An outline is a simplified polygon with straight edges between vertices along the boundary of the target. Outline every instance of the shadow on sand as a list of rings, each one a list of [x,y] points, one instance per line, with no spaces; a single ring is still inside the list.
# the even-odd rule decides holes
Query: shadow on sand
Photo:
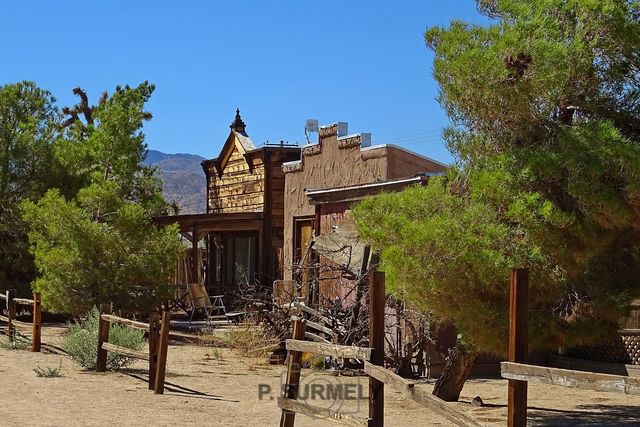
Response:
[[[210,400],[230,402],[235,403],[239,403],[239,400],[229,400],[217,395],[211,395],[206,393],[191,389],[169,382],[165,382],[165,394],[170,395],[177,395],[182,397],[197,398]],[[125,370],[118,371],[123,374],[141,381],[148,385],[149,379],[148,374],[146,373],[133,370],[129,371]]]
[[[528,408],[528,420],[531,425],[541,426],[640,426],[640,405],[612,405],[588,404],[578,406],[581,410],[559,410],[547,408],[531,407]]]

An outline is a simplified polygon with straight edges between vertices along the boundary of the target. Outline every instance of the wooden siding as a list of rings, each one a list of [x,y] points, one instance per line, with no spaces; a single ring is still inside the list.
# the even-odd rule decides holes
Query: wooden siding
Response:
[[[235,146],[220,177],[212,167],[210,171],[209,194],[208,204],[210,213],[262,212],[264,208],[264,165],[258,160],[251,169],[244,156]]]

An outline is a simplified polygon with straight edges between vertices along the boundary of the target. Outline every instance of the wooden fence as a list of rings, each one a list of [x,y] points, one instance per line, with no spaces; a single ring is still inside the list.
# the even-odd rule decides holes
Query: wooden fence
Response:
[[[16,291],[12,289],[5,292],[5,294],[0,294],[0,299],[5,300],[7,316],[0,315],[0,321],[5,321],[8,325],[8,334],[11,340],[15,340],[16,332],[16,327],[28,328],[32,330],[32,344],[31,351],[36,352],[40,352],[41,348],[41,295],[37,292],[33,294],[33,299],[15,298]],[[21,305],[32,306],[32,323],[27,323],[16,320],[17,307]]]
[[[277,403],[282,410],[280,427],[294,427],[296,413],[317,417],[351,426],[383,427],[384,423],[384,386],[388,385],[418,403],[459,426],[478,426],[483,425],[471,416],[434,396],[427,391],[417,388],[414,383],[403,378],[383,367],[384,353],[384,328],[384,309],[385,305],[384,274],[376,271],[370,278],[369,328],[371,348],[338,345],[322,342],[305,341],[305,330],[309,322],[303,319],[294,318],[293,338],[286,340],[286,348],[289,353],[286,380],[283,390],[285,396],[278,398]],[[304,352],[337,357],[365,360],[365,371],[369,376],[369,418],[365,419],[300,402],[298,400],[302,363],[302,356]],[[314,323],[314,329],[318,329]]]
[[[110,304],[101,304],[100,310],[98,346],[96,370],[102,372],[106,372],[107,352],[111,351],[131,357],[149,361],[149,390],[154,390],[155,394],[163,394],[164,390],[170,321],[170,312],[164,311],[162,315],[162,321],[157,313],[152,313],[148,324],[110,315]],[[118,324],[148,332],[148,352],[137,351],[109,343],[109,332],[111,324]]]
[[[640,379],[632,378],[624,376],[555,368],[532,365],[526,363],[528,348],[527,330],[528,326],[528,292],[529,272],[525,269],[514,269],[511,274],[511,278],[509,290],[509,361],[501,363],[501,376],[509,380],[508,397],[508,427],[525,427],[527,422],[527,382],[533,382],[600,391],[616,392],[635,395],[640,395]]]

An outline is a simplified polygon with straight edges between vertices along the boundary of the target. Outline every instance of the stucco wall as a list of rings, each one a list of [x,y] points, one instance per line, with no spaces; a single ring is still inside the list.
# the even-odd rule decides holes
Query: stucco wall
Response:
[[[396,147],[386,146],[361,148],[361,141],[368,142],[368,134],[338,138],[338,126],[320,128],[320,144],[305,147],[302,151],[302,161],[298,164],[285,164],[283,168],[285,172],[284,222],[284,278],[290,281],[292,277],[291,269],[293,252],[294,217],[311,216],[315,215],[315,207],[310,205],[304,190],[312,188],[333,188],[413,176],[422,172],[431,172],[444,170],[443,166],[427,159]]]

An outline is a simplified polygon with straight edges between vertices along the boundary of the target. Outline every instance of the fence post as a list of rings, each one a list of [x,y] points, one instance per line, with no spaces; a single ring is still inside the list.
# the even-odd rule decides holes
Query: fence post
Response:
[[[374,365],[384,366],[384,324],[385,302],[385,276],[383,272],[375,271],[370,276],[370,287],[369,291],[370,295],[369,308],[369,339],[372,350],[370,362]],[[370,376],[369,379],[369,414],[368,427],[382,427],[384,424],[384,383]]]
[[[32,352],[40,352],[41,348],[41,293],[36,291],[33,295],[33,319],[32,342]]]
[[[525,269],[514,269],[511,273],[509,292],[509,338],[508,361],[519,363],[526,363],[528,352],[527,322],[528,318],[528,291],[529,271]],[[527,381],[510,380],[508,382],[508,427],[525,427],[527,418]]]
[[[289,350],[286,381],[283,390],[284,397],[291,399],[297,399],[299,390],[299,386],[302,364],[302,353],[297,351]],[[296,340],[304,340],[305,334],[305,323],[303,319],[296,319],[293,323],[293,329],[292,338]],[[280,427],[293,427],[295,422],[295,413],[283,409],[281,414]]]
[[[164,390],[165,375],[166,371],[166,366],[168,347],[168,343],[170,323],[170,314],[168,311],[164,311],[162,315],[162,320],[159,337],[157,362],[154,394],[163,394]]]
[[[14,300],[16,293],[16,289],[10,289],[6,291],[6,303],[8,323],[8,331],[11,342],[15,341],[16,333],[15,326],[13,322],[16,316],[16,305]]]
[[[159,332],[160,323],[159,318],[159,314],[156,312],[151,312],[149,319],[149,334],[148,338],[149,350],[149,390],[155,390],[155,378],[157,370],[158,356]]]
[[[97,353],[96,372],[106,372],[107,351],[102,348],[102,343],[107,343],[109,338],[109,334],[110,322],[102,319],[102,314],[109,314],[111,310],[110,304],[100,304],[100,312],[98,334],[98,346]]]

